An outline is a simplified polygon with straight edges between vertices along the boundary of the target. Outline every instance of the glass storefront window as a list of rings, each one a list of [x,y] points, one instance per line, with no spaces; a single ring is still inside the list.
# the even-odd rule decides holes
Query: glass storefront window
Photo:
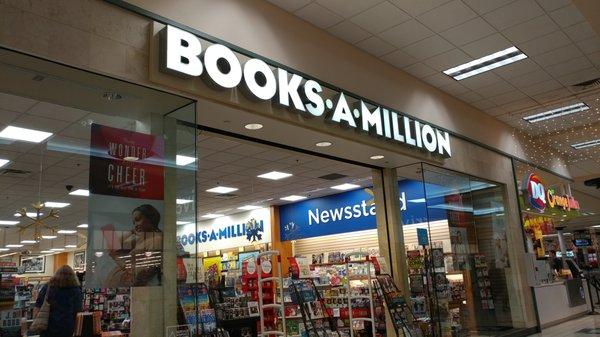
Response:
[[[419,320],[431,323],[431,332],[437,336],[464,336],[497,335],[512,328],[512,324],[506,274],[509,264],[505,230],[504,195],[504,186],[423,163],[397,168],[403,231],[407,257],[407,271],[413,311]],[[426,229],[426,234],[420,238],[418,232]]]

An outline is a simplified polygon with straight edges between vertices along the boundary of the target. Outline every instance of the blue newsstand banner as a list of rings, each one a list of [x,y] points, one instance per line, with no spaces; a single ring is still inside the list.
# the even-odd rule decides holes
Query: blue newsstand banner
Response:
[[[281,241],[286,241],[335,234],[372,229],[376,228],[376,212],[372,188],[364,188],[355,190],[280,206]],[[426,222],[428,217],[424,194],[424,185],[420,181],[410,180],[401,180],[399,184],[399,194],[402,220],[404,224],[410,224]],[[437,195],[443,195],[440,185],[424,184],[428,195],[435,197],[428,199],[432,201],[442,197]],[[445,210],[441,209],[429,208],[429,221],[441,220],[447,218]]]

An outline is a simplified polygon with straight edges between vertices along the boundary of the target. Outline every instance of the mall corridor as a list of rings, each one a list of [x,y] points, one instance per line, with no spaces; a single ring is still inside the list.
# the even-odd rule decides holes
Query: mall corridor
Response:
[[[580,318],[569,321],[543,330],[541,333],[530,335],[530,337],[567,337],[600,336],[600,315],[595,315],[591,316],[587,315]]]

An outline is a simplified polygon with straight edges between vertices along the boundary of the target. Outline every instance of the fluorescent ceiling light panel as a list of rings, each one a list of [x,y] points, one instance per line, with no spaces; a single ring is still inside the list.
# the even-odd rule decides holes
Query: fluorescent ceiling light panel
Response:
[[[207,192],[220,194],[224,194],[236,191],[239,189],[237,188],[221,186],[218,186],[207,190],[205,191]]]
[[[547,111],[524,117],[523,119],[531,123],[534,123],[560,117],[571,114],[588,110],[589,106],[582,102],[579,103],[563,107]]]
[[[45,140],[50,137],[53,133],[36,130],[24,128],[13,126],[8,126],[1,131],[0,132],[0,138],[22,141],[28,142],[39,143]]]
[[[224,216],[223,214],[217,214],[209,213],[202,216],[204,218],[213,219],[218,218]]]
[[[344,191],[353,189],[361,187],[359,185],[347,183],[344,183],[344,184],[333,186],[331,188],[336,190],[340,190]]]
[[[190,199],[176,199],[176,204],[181,205],[191,203],[194,201]]]
[[[23,244],[9,244],[5,246],[8,248],[19,248],[23,247]]]
[[[60,230],[56,232],[59,234],[74,234],[78,231],[74,230]]]
[[[70,205],[70,203],[60,202],[45,202],[44,205],[45,207],[54,208],[62,208],[66,207]]]
[[[293,174],[276,171],[273,171],[271,172],[265,173],[257,176],[257,177],[265,179],[276,180],[278,180],[290,177]]]
[[[291,195],[289,196],[280,198],[282,199],[280,200],[289,201],[297,201],[302,200],[307,198],[304,196],[295,195]]]
[[[19,221],[4,220],[0,220],[0,225],[6,225],[10,226],[15,225],[19,223]]]
[[[69,195],[80,196],[89,196],[89,190],[85,189],[77,189],[77,190],[70,192]]]
[[[77,245],[65,245],[65,248],[77,248]]]
[[[0,248],[0,251],[8,251],[11,249],[7,248]]]
[[[581,149],[600,145],[600,139],[596,139],[594,140],[588,141],[571,145],[573,148],[578,150]]]
[[[457,81],[509,64],[526,58],[528,57],[516,47],[513,46],[506,49],[483,57],[461,65],[442,71],[447,75],[452,77]]]
[[[244,206],[238,207],[238,209],[243,210],[253,210],[263,208],[260,206],[250,205],[246,205]]]
[[[49,250],[42,250],[44,251],[40,251],[40,253],[44,254],[53,253],[53,251]]]
[[[179,225],[184,225],[189,224],[192,222],[186,221],[176,221],[176,224]]]
[[[0,159],[0,167],[2,167],[9,163],[10,161],[11,160],[4,159]]]
[[[54,251],[63,251],[66,249],[62,248],[52,248],[49,250]]]
[[[23,240],[22,239],[21,244],[34,244],[38,242],[34,240],[33,240]]]
[[[37,217],[37,213],[33,212],[26,212],[26,214],[28,217],[35,218]],[[21,217],[21,214],[19,213],[15,213],[14,216],[17,217]],[[42,212],[41,211],[40,216],[43,216],[44,213]]]
[[[76,227],[80,228],[88,228],[88,224],[81,224]]]
[[[185,166],[190,164],[196,161],[196,158],[183,155],[176,155],[176,165],[181,166]]]
[[[42,235],[42,237],[41,235],[42,239],[46,239],[48,240],[55,239],[58,237],[55,235]]]

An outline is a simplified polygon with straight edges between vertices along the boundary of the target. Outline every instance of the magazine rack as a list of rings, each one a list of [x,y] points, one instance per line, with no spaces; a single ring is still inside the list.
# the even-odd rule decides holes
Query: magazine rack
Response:
[[[268,251],[258,254],[257,258],[258,272],[259,307],[260,319],[260,336],[287,336],[287,331],[285,315],[285,307],[283,285],[281,257],[279,251]],[[282,330],[266,330],[265,319],[265,310],[268,309],[277,310],[277,308],[282,315]],[[263,286],[265,282],[278,283],[279,298],[281,302],[279,304],[275,299],[272,303],[266,304],[263,303],[264,296],[263,291]],[[277,261],[276,265],[277,273],[274,273],[273,268],[273,260]],[[270,265],[265,264],[268,260]]]

